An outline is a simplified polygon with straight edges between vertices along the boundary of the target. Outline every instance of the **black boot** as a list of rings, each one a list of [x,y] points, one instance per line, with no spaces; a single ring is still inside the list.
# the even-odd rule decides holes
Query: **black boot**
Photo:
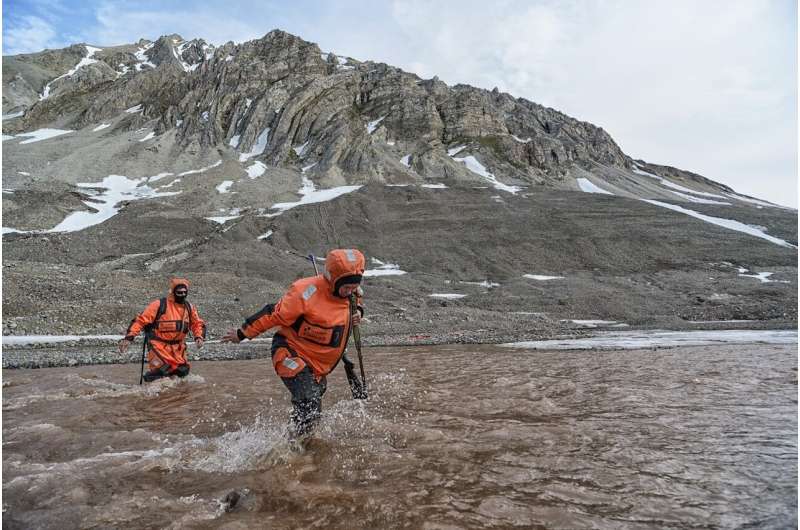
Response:
[[[354,364],[345,356],[342,358],[348,382],[353,399],[367,399],[368,397],[366,389],[357,375],[354,370]]]

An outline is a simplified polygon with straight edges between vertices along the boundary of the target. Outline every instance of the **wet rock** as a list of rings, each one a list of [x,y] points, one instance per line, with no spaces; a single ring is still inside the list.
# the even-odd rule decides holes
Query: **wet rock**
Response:
[[[232,511],[237,505],[242,495],[236,490],[232,490],[220,501],[224,504],[226,513]]]

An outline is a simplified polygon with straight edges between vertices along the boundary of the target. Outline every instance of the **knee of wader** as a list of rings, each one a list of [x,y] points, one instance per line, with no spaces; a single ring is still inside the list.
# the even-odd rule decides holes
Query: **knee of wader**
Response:
[[[190,366],[186,364],[182,364],[177,367],[173,373],[179,377],[181,378],[185,377],[189,374],[190,370]]]
[[[158,368],[150,370],[143,375],[143,380],[147,382],[151,382],[163,377],[167,377],[169,374],[169,366],[165,364]]]

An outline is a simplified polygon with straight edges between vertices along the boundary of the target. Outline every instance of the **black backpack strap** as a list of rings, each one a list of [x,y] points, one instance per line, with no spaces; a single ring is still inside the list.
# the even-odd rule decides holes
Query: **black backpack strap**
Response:
[[[158,322],[163,315],[166,311],[167,302],[166,298],[161,298],[159,301],[159,307],[156,314],[154,319],[151,323],[146,325],[144,329],[146,336],[149,334],[151,335],[155,329]]]
[[[156,314],[156,315],[155,319],[153,323],[157,323],[164,314],[166,311],[167,303],[167,299],[162,297],[159,301],[159,308]]]
[[[156,311],[156,318],[151,322],[144,327],[144,339],[145,343],[153,338],[153,333],[155,332],[156,326],[161,318],[167,311],[167,298],[163,298],[158,301],[158,311]]]

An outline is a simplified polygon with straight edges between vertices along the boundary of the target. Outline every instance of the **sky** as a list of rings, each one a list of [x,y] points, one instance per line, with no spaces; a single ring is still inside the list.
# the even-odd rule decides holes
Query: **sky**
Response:
[[[193,1],[7,0],[3,3],[3,55],[26,53],[82,42],[98,46],[115,45],[177,33],[187,39],[202,38],[213,44],[251,40],[278,28],[319,44],[322,50],[359,59],[385,62],[429,79],[435,75],[450,85],[458,83],[499,90],[539,103],[606,129],[628,156],[695,172],[749,195],[796,208],[798,203],[797,62],[797,3],[793,0],[503,0],[491,2],[469,0],[277,1],[273,0],[210,2]]]

